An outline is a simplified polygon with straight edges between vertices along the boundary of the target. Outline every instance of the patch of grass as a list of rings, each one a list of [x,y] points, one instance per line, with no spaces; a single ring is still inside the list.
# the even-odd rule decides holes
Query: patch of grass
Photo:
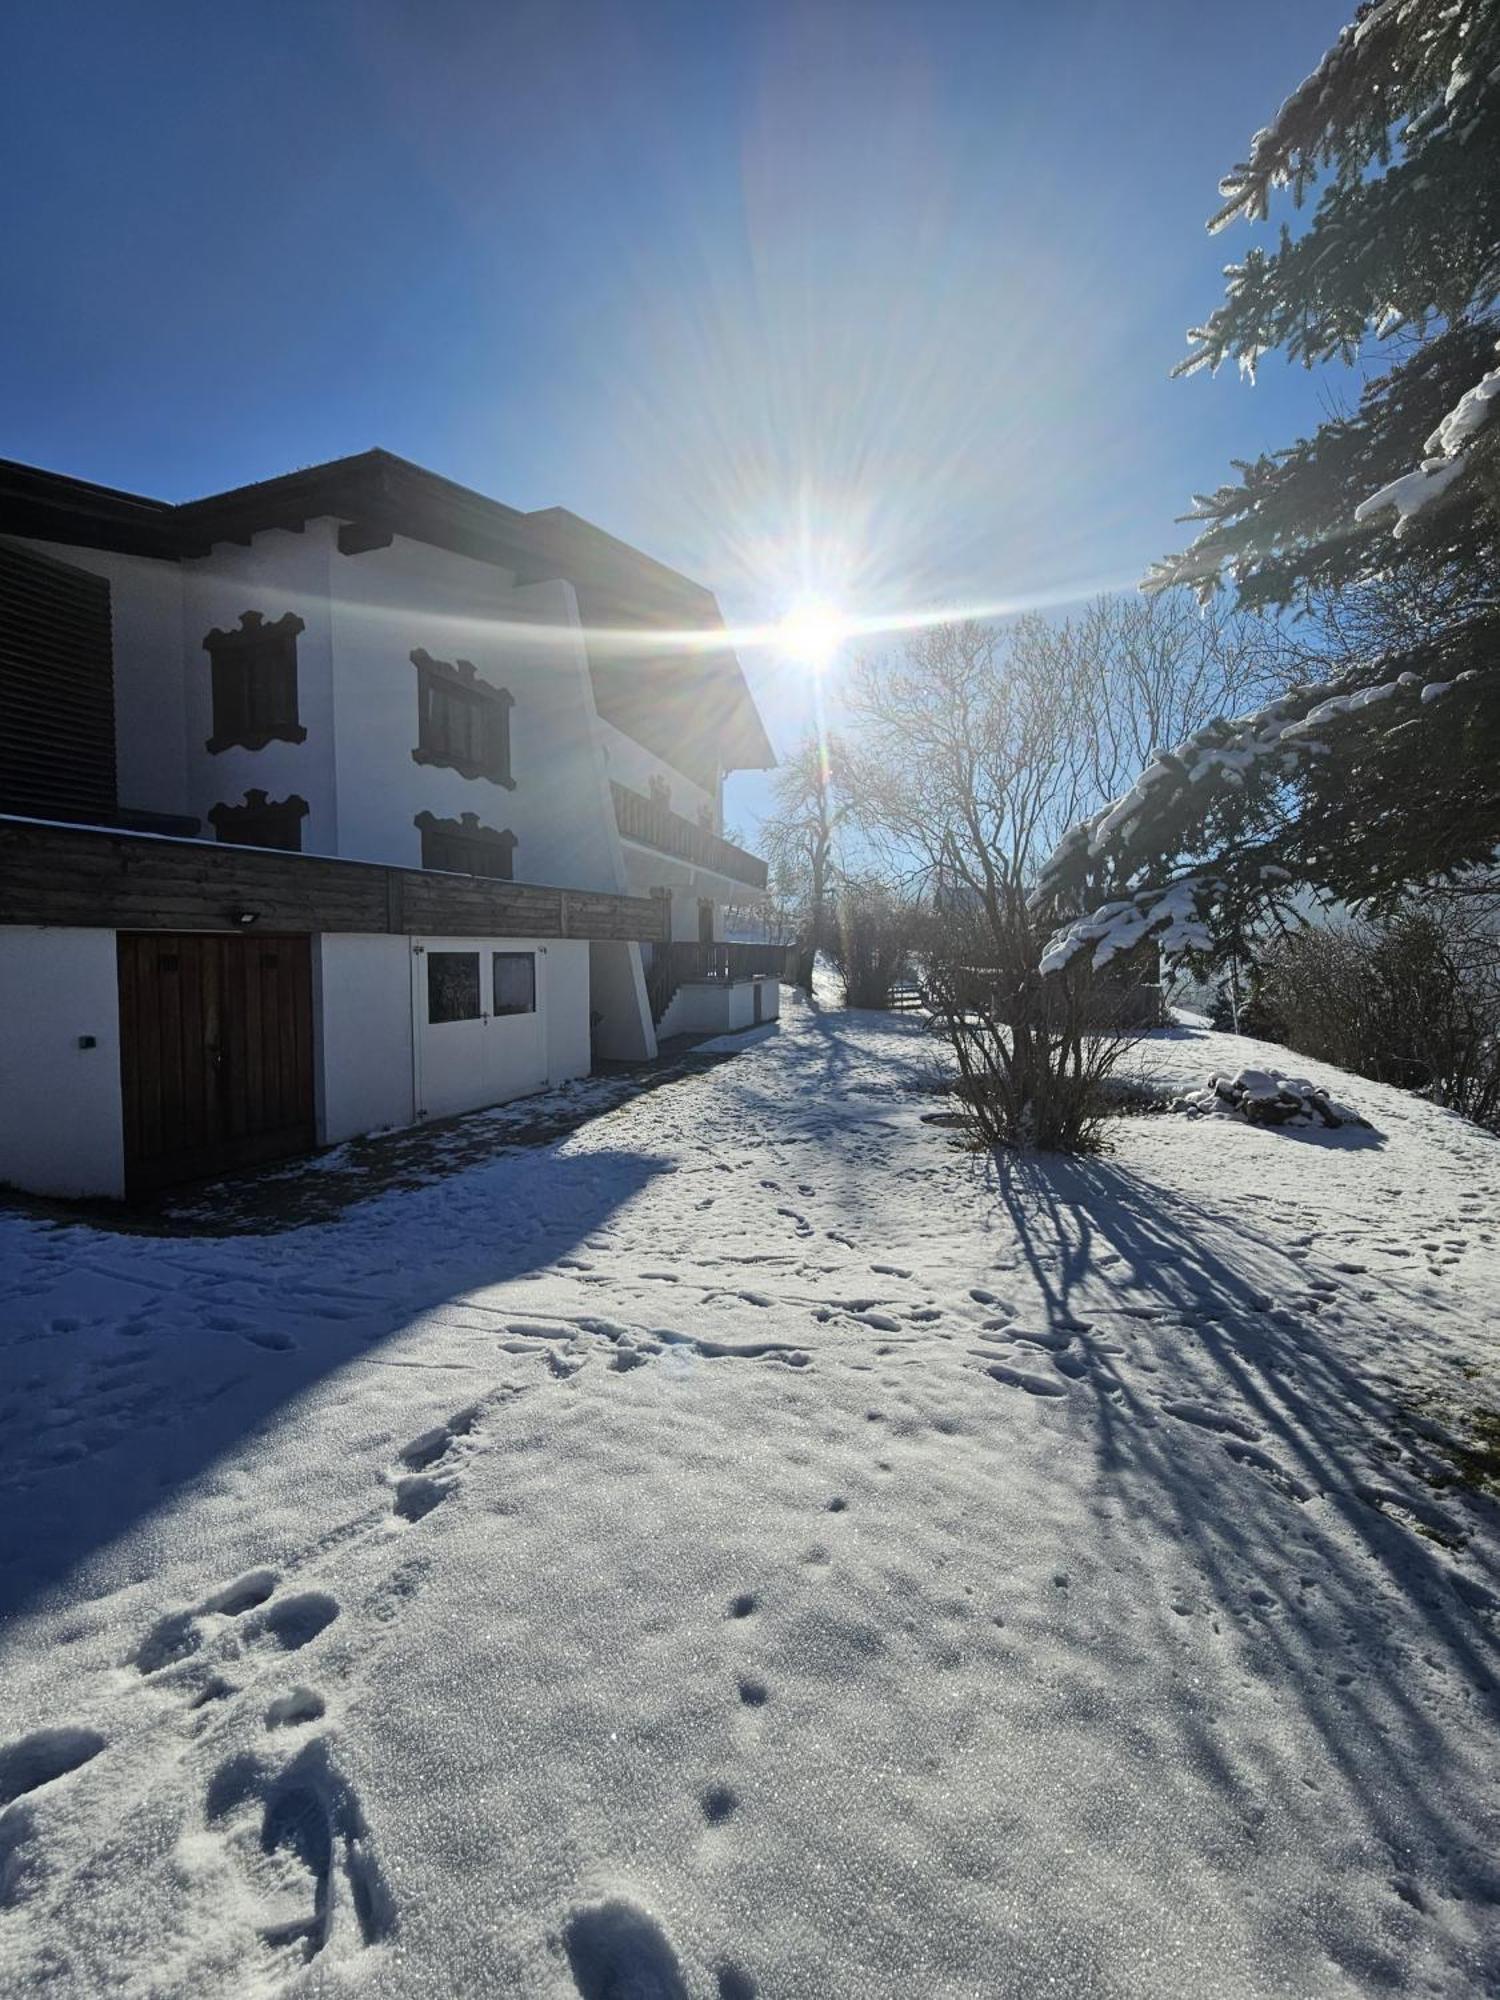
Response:
[[[1173,1093],[1142,1077],[1134,1078],[1111,1076],[1100,1085],[1110,1113],[1117,1116],[1141,1116],[1162,1114],[1171,1110],[1175,1101]]]
[[[1489,1403],[1456,1404],[1447,1390],[1422,1390],[1404,1400],[1401,1406],[1427,1448],[1440,1463],[1440,1467],[1421,1472],[1427,1484],[1439,1490],[1456,1486],[1500,1500],[1500,1409]],[[1471,1379],[1479,1371],[1463,1370]]]

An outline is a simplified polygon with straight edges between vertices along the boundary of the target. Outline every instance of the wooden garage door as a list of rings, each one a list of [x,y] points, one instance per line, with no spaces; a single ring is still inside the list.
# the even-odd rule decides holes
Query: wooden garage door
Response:
[[[118,942],[126,1184],[130,1193],[246,1167],[309,1150],[315,1144],[310,941],[307,936],[121,933]]]

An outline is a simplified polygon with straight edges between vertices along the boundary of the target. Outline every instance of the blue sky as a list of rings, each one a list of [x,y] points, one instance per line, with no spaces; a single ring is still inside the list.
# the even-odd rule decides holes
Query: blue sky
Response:
[[[1265,0],[1254,12],[1186,0],[1034,6],[963,0],[593,5],[395,0],[220,8],[138,3],[12,10],[1,77],[0,454],[176,500],[379,444],[523,508],[564,504],[710,584],[732,621],[765,622],[809,590],[863,613],[1051,597],[1127,581],[1182,536],[1172,517],[1241,457],[1317,423],[1329,385],[1273,358],[1253,389],[1231,376],[1165,379],[1252,233],[1205,234],[1219,176],[1338,32],[1350,0]],[[776,739],[789,743],[806,714],[804,675],[760,653],[745,658]],[[737,780],[729,815],[753,829],[765,783]]]

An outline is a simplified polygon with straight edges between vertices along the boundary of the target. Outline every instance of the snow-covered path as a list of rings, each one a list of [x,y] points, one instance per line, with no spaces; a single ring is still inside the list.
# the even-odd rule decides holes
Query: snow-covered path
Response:
[[[794,1009],[776,1038],[537,1147],[274,1237],[162,1238],[1,1214],[0,1555],[9,1620],[0,1669],[0,1993],[154,1997],[308,1993],[592,2000],[957,2000],[957,1996],[1485,1995],[1500,1983],[1499,1507],[1464,1487],[1439,1487],[1410,1411],[1500,1402],[1500,1144],[1377,1085],[1326,1075],[1376,1129],[1323,1136],[1161,1116],[1121,1120],[1103,1160],[996,1164],[955,1148],[922,1087],[935,1058],[918,1023]],[[1149,1061],[1184,1085],[1254,1059],[1258,1045],[1185,1032],[1152,1041]]]

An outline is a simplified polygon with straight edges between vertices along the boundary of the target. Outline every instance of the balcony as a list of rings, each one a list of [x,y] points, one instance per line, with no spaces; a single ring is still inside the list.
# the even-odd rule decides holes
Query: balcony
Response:
[[[659,1025],[680,986],[688,982],[703,982],[722,986],[757,979],[789,979],[793,948],[786,945],[727,942],[704,943],[683,941],[654,944],[646,978],[654,1022]]]
[[[767,862],[648,797],[611,780],[618,831],[623,838],[762,891],[767,888]]]

